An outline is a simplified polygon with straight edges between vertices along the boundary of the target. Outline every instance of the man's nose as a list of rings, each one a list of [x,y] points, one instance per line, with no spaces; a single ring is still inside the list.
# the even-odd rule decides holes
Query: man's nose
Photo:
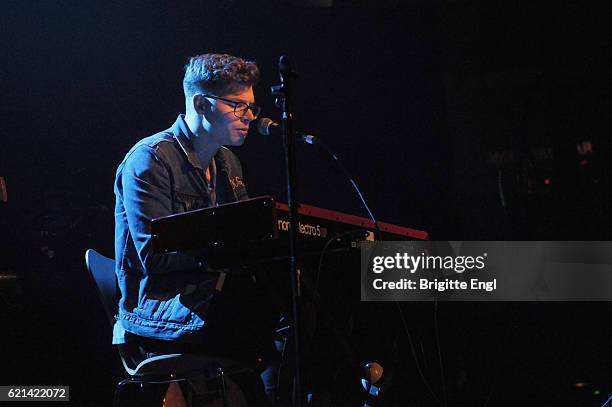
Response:
[[[255,117],[250,109],[247,112],[241,119],[243,122],[243,123],[247,124],[254,120],[255,120],[256,117]]]

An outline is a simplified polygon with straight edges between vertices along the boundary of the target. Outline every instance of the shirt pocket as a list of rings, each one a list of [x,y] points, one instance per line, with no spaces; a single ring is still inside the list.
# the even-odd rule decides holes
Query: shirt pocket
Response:
[[[208,207],[209,205],[209,201],[208,197],[199,196],[191,193],[187,193],[175,191],[174,196],[173,209],[174,213],[178,213],[185,212]]]

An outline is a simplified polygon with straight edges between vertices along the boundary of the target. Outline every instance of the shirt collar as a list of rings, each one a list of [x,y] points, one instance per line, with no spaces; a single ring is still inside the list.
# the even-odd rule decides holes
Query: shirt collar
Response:
[[[185,116],[184,114],[180,114],[170,130],[177,141],[181,147],[191,165],[202,170],[204,170],[193,148],[192,143],[195,136],[191,131],[184,120]]]

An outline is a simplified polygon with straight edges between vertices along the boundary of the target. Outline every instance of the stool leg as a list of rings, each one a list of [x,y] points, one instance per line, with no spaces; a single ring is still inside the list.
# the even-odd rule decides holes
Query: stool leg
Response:
[[[116,386],[115,391],[113,402],[113,407],[117,407],[121,405],[118,404],[120,393],[124,386],[129,383],[140,383],[142,386],[142,382],[138,380],[136,380],[132,378],[128,378],[122,380],[118,382]]]
[[[113,403],[113,407],[119,407],[118,400],[119,400],[119,396],[123,381],[117,384],[115,389]]]
[[[166,392],[163,402],[163,407],[187,407],[188,404],[181,390],[180,385],[176,382],[172,382],[174,383],[170,383]]]
[[[228,407],[227,390],[223,369],[219,366],[218,370],[220,385],[220,389],[222,397],[223,403],[223,407]]]

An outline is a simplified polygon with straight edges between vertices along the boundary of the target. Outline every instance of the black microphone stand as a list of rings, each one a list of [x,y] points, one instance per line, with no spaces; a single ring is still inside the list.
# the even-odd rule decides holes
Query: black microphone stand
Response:
[[[301,300],[300,283],[300,260],[298,242],[298,205],[296,197],[296,170],[295,141],[293,126],[293,83],[296,75],[291,68],[288,57],[284,55],[280,57],[278,68],[282,84],[271,87],[272,95],[276,97],[276,105],[281,108],[282,115],[281,126],[281,133],[284,145],[287,188],[287,201],[289,212],[289,245],[292,297],[294,353],[294,407],[301,407],[303,401],[301,375],[300,317]]]

